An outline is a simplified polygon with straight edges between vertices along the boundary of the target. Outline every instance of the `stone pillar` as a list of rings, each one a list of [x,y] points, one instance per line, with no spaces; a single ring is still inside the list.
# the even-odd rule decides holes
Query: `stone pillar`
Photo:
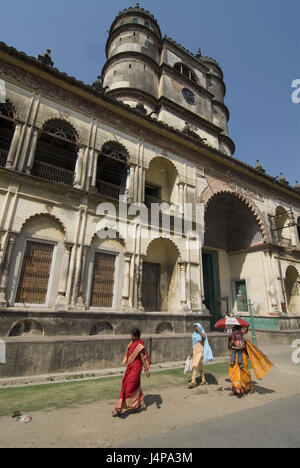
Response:
[[[127,311],[131,308],[130,299],[130,272],[131,258],[131,254],[125,254],[124,259],[124,277],[123,281],[122,298],[122,311]]]
[[[186,271],[187,263],[185,262],[181,262],[180,264],[179,262],[180,270],[180,300],[183,307],[186,305],[187,300],[186,281]]]
[[[22,124],[18,123],[17,124],[15,128],[14,135],[11,144],[6,163],[6,168],[8,169],[12,169],[13,167],[14,161],[19,143],[22,129]]]
[[[184,183],[180,183],[178,184],[179,192],[179,212],[180,216],[183,216],[184,212]]]
[[[34,129],[32,141],[29,155],[26,171],[27,174],[31,174],[32,167],[33,167],[36,149],[39,134],[39,130],[38,129]]]
[[[81,183],[83,168],[83,164],[84,154],[85,152],[83,147],[81,147],[78,152],[77,162],[76,164],[75,175],[74,186],[76,187],[80,187]]]
[[[132,203],[134,199],[134,181],[135,169],[135,165],[131,164],[130,166],[129,173],[127,180],[127,188],[126,186],[127,192],[127,198],[129,203]]]
[[[87,246],[83,246],[82,248],[81,263],[81,269],[79,285],[78,300],[77,299],[76,310],[86,311],[86,306],[84,302],[85,282],[86,264],[87,260],[88,248]]]
[[[92,176],[91,186],[90,190],[93,192],[97,192],[96,184],[97,176],[97,170],[98,164],[99,152],[97,151],[95,151],[94,156],[94,162]]]
[[[142,301],[142,291],[143,271],[143,265],[144,259],[140,257],[139,264],[140,265],[136,265],[136,274],[135,274],[138,290],[138,312],[144,313],[144,309]]]
[[[66,298],[66,294],[68,278],[70,266],[70,261],[71,251],[73,244],[69,243],[64,243],[64,252],[63,261],[60,279],[59,284],[58,294],[55,306],[55,310],[67,310],[68,306]]]
[[[6,297],[8,280],[9,272],[9,268],[11,263],[12,255],[15,246],[16,240],[16,234],[12,232],[9,236],[5,259],[3,265],[2,273],[0,283],[0,307],[7,307],[7,299]]]

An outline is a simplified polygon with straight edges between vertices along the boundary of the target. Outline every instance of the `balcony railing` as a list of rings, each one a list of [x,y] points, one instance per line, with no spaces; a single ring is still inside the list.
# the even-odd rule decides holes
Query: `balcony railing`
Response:
[[[62,184],[66,185],[71,186],[73,185],[74,177],[74,172],[69,170],[48,164],[43,162],[35,161],[34,165],[32,169],[31,174],[37,177],[44,179],[48,181]]]
[[[0,167],[5,167],[6,165],[7,158],[8,152],[4,150],[1,150],[0,148]]]
[[[125,188],[102,180],[97,179],[96,184],[96,186],[98,190],[100,195],[106,198],[119,201],[119,197],[123,195],[125,195]]]

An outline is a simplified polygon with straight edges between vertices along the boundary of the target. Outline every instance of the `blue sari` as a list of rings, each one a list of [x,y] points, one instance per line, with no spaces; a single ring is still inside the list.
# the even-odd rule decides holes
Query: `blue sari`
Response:
[[[204,353],[203,362],[204,366],[207,362],[212,362],[213,360],[213,354],[206,334],[204,329],[202,325],[198,323],[195,323],[194,326],[197,326],[205,336],[206,338],[204,344]],[[200,333],[195,331],[192,337],[193,344],[193,348],[198,342],[202,342],[202,337]]]

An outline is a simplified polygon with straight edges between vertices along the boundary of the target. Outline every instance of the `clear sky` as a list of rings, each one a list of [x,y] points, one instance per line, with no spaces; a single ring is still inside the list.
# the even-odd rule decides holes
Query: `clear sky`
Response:
[[[163,32],[195,54],[200,47],[203,55],[214,57],[222,66],[227,87],[226,103],[232,113],[229,125],[230,134],[237,148],[234,156],[254,166],[259,158],[267,172],[274,177],[282,172],[293,186],[300,177],[300,104],[291,103],[292,81],[300,78],[299,56],[300,52],[300,0],[140,0],[140,6],[150,11],[158,21]],[[92,83],[100,72],[105,61],[105,46],[110,26],[119,11],[135,5],[137,1],[123,0],[11,0],[1,3],[1,17],[0,40],[28,54],[36,57],[48,48],[52,49],[52,57],[57,68],[87,83]]]

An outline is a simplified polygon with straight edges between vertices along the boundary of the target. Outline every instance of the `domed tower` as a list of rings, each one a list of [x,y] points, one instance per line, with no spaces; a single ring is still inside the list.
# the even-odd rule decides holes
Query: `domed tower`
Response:
[[[108,88],[107,93],[147,114],[155,110],[155,101],[158,95],[160,53],[160,44],[162,38],[160,28],[154,16],[142,8],[137,4],[137,6],[126,9],[118,14],[110,29],[109,36],[106,47],[107,61],[103,69],[102,74],[103,86]]]

